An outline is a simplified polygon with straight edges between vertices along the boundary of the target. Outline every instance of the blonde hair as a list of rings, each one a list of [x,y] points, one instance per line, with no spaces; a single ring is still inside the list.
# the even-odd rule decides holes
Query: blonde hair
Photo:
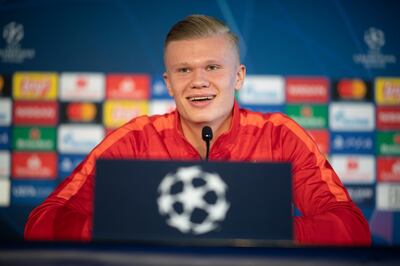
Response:
[[[191,15],[178,22],[171,28],[166,37],[164,44],[164,54],[165,56],[165,51],[169,43],[173,41],[186,40],[211,37],[225,35],[227,36],[236,52],[239,60],[240,56],[239,43],[238,37],[234,33],[230,31],[229,27],[221,21],[213,17],[204,15]]]

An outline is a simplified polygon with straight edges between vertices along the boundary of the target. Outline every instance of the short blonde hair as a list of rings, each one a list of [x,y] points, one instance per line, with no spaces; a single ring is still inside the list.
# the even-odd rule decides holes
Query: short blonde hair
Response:
[[[167,47],[169,43],[173,41],[186,40],[211,37],[223,35],[226,35],[232,44],[234,49],[237,54],[239,61],[240,57],[239,42],[238,37],[232,32],[226,24],[219,20],[213,17],[204,15],[191,15],[178,22],[171,28],[166,37],[164,44],[164,56]]]

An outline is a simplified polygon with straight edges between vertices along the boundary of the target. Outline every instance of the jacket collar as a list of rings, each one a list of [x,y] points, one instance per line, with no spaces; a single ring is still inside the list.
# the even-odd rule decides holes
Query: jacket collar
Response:
[[[214,145],[218,144],[219,147],[223,140],[228,139],[229,139],[231,142],[236,135],[237,135],[239,127],[240,127],[240,109],[239,105],[235,99],[232,113],[232,117],[231,124],[229,128],[226,132],[219,136],[218,140],[214,141]],[[179,110],[175,110],[175,124],[174,126],[179,136],[185,139],[182,128],[180,121],[180,115],[178,111]]]

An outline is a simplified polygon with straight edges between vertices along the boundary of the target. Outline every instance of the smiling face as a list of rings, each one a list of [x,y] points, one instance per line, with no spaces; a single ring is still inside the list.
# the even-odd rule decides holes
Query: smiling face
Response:
[[[190,127],[197,127],[206,125],[210,126],[215,130],[219,129],[224,123],[230,119],[234,102],[235,90],[241,89],[245,74],[245,67],[240,65],[237,53],[230,40],[224,35],[218,35],[212,37],[200,38],[185,40],[173,41],[169,43],[165,50],[165,62],[166,70],[164,77],[169,93],[175,100],[178,111],[181,117],[181,123]]]

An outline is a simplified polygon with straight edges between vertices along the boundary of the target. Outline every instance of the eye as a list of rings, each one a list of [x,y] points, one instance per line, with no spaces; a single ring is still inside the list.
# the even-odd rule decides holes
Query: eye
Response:
[[[186,67],[180,67],[182,68],[178,68],[177,71],[177,72],[182,73],[186,73],[190,72],[190,68]]]
[[[207,69],[205,70],[212,71],[222,68],[218,65],[212,64],[214,65],[209,65],[205,68]]]

